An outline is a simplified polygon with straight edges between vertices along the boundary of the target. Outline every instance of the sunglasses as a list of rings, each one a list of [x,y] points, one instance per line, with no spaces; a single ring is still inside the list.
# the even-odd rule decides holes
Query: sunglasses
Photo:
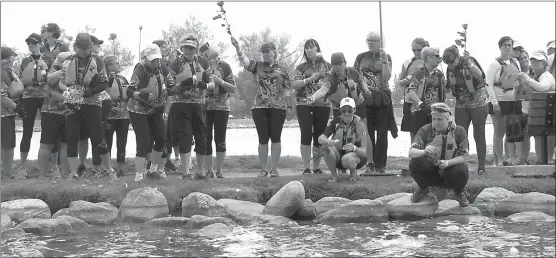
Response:
[[[423,50],[421,49],[412,49],[413,52],[420,52]]]
[[[447,113],[451,114],[451,111],[449,110],[447,110],[443,108],[432,106],[431,105],[431,110],[435,112],[443,113]]]
[[[36,42],[27,42],[27,45],[37,45],[40,43]]]
[[[270,53],[270,50],[262,50],[261,53],[265,54]]]
[[[367,39],[366,41],[370,43],[372,42],[376,42],[374,43],[379,42],[381,41],[377,39]]]
[[[350,114],[354,113],[354,109],[352,108],[344,108],[340,109],[341,113],[346,114]]]

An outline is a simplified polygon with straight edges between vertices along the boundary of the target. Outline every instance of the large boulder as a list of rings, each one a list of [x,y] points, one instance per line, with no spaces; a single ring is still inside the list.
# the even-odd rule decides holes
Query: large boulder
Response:
[[[537,222],[553,222],[555,221],[555,217],[538,211],[532,211],[530,212],[525,212],[515,213],[507,217],[507,219],[516,222],[532,222],[530,221]]]
[[[303,205],[292,217],[292,219],[297,220],[312,220],[316,218],[317,217],[315,205],[310,199],[306,199],[303,204]]]
[[[230,210],[238,212],[247,212],[262,213],[264,208],[264,205],[257,203],[248,201],[244,201],[232,199],[220,199],[216,202],[229,208]]]
[[[43,219],[51,218],[51,212],[47,204],[43,201],[39,199],[19,199],[1,203],[1,213],[8,214],[11,218],[11,219],[17,223],[20,223],[28,219],[35,218],[45,218]]]
[[[149,221],[145,223],[147,224],[162,227],[176,227],[174,228],[182,227],[186,227],[190,220],[190,218],[182,217],[166,217],[162,218],[158,218]]]
[[[555,214],[555,209],[556,197],[552,195],[542,193],[534,192],[522,194],[516,194],[506,198],[500,201],[496,207],[495,215],[500,216],[508,216],[512,214],[517,213],[531,211],[537,211],[545,213],[554,216]]]
[[[499,187],[490,187],[482,190],[480,194],[476,197],[475,201],[469,206],[477,207],[483,215],[488,216],[494,216],[498,202],[511,196],[515,195],[515,193],[506,189]]]
[[[464,207],[460,207],[458,202],[456,200],[446,199],[447,200],[443,200],[438,203],[438,207],[434,215],[436,217],[442,216],[459,215],[481,215],[481,211],[476,207],[470,206]]]
[[[123,200],[120,206],[120,217],[124,220],[128,220],[142,222],[148,221],[156,218],[167,217],[169,214],[168,202],[164,195],[155,188],[147,187],[131,190]]]
[[[20,228],[28,233],[32,233],[41,235],[45,234],[49,235],[54,234],[54,235],[59,234],[75,233],[82,229],[89,227],[89,224],[88,224],[82,220],[69,216],[58,216],[60,217],[49,219],[39,219],[37,218],[29,219],[16,226],[16,228]]]
[[[387,209],[389,214],[392,219],[397,220],[418,220],[427,218],[431,218],[434,214],[438,207],[438,202],[435,196],[431,194],[429,194],[422,199],[419,203],[413,203],[411,200],[411,196],[404,196],[389,202],[387,205]]]
[[[52,217],[55,218],[62,215],[71,216],[82,220],[90,224],[97,225],[106,225],[114,223],[119,216],[119,209],[110,204],[105,202],[97,203],[93,203],[81,200],[71,203],[69,208],[62,209],[55,213]]]
[[[229,226],[236,226],[236,223],[232,220],[228,218],[218,217],[209,217],[201,215],[195,215],[193,216],[192,216],[187,226],[191,228],[197,229],[205,227],[211,224],[220,223],[225,224]]]
[[[248,212],[234,212],[230,213],[228,217],[238,224],[243,226],[262,225],[266,225],[284,227],[294,227],[299,225],[292,220],[286,217],[264,214]]]
[[[198,235],[202,237],[212,238],[216,238],[223,237],[233,232],[233,227],[227,225],[222,223],[216,223],[204,227],[197,232],[197,236]]]
[[[318,215],[322,214],[330,210],[332,210],[338,208],[351,202],[353,201],[351,200],[346,198],[340,197],[323,197],[315,203],[315,207]]]
[[[382,201],[365,199],[353,201],[348,204],[335,209],[331,210],[319,215],[317,219],[319,222],[328,224],[335,223],[360,223],[383,222],[387,222],[389,219],[389,214],[385,204]]]
[[[285,185],[275,194],[274,194],[266,204],[263,210],[263,213],[266,214],[285,217],[290,218],[303,206],[305,198],[305,192],[304,187],[302,183],[298,181],[292,181]]]
[[[197,192],[193,192],[183,199],[182,204],[182,213],[181,213],[183,217],[191,217],[195,215],[201,215],[211,217],[225,217],[230,211],[228,207],[221,204],[218,204],[216,200],[212,197],[206,194]]]
[[[381,201],[386,204],[389,203],[389,202],[402,197],[412,196],[412,194],[410,193],[394,193],[396,194],[392,194],[380,197],[375,199],[376,200]]]
[[[1,226],[0,229],[2,230],[11,228],[13,227],[13,223],[11,218],[8,214],[2,213],[0,215],[1,222]]]

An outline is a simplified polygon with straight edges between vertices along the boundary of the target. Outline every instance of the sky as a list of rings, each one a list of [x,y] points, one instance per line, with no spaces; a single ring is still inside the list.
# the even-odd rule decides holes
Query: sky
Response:
[[[462,31],[462,24],[468,23],[468,51],[477,58],[483,69],[499,55],[498,40],[503,36],[512,36],[530,52],[534,50],[546,50],[546,44],[555,38],[555,2],[382,2],[382,20],[385,51],[393,57],[393,74],[400,73],[402,63],[412,57],[411,42],[415,37],[423,37],[433,46],[443,50],[453,44],[458,37],[457,31]],[[95,36],[107,40],[110,33],[116,33],[121,44],[129,48],[135,53],[139,53],[139,26],[142,25],[142,47],[154,40],[162,38],[161,30],[168,28],[170,23],[182,24],[192,14],[210,27],[217,40],[229,43],[230,38],[218,21],[211,20],[219,8],[215,2],[1,2],[1,41],[9,46],[16,46],[20,52],[26,50],[25,37],[34,32],[39,34],[42,23],[55,22],[69,34],[74,36],[87,25],[97,29]],[[311,37],[318,41],[325,59],[329,61],[332,52],[344,52],[348,65],[352,66],[356,56],[360,53],[367,51],[366,36],[371,30],[380,31],[379,2],[224,2],[228,18],[234,37],[260,31],[269,26],[275,34],[289,33],[294,46],[303,39]],[[241,69],[233,57],[234,48],[230,46],[226,54],[231,57],[227,60],[236,74]],[[94,14],[94,18],[85,18],[87,14]],[[128,70],[126,77],[132,76]]]

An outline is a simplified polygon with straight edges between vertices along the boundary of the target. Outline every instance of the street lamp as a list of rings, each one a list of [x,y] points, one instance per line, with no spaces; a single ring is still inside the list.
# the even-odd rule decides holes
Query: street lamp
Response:
[[[139,36],[139,54],[138,56],[140,62],[141,59],[141,34],[143,27],[141,24],[139,27],[139,33],[140,31]]]

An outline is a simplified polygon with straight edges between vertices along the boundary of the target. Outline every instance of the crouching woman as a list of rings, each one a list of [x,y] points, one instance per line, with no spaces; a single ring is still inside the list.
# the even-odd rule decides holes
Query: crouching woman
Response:
[[[412,202],[417,203],[430,192],[428,186],[432,186],[453,189],[455,193],[455,198],[461,207],[469,206],[469,203],[465,195],[465,189],[469,176],[468,168],[465,162],[464,156],[468,154],[468,142],[467,135],[464,128],[454,124],[450,119],[451,112],[446,104],[442,103],[436,103],[431,106],[432,123],[423,126],[416,134],[409,152],[410,161],[409,168],[411,175],[417,184],[419,188],[411,198]]]
[[[363,167],[367,163],[366,148],[368,143],[367,136],[366,125],[362,122],[360,117],[354,114],[356,107],[355,102],[352,98],[346,97],[341,100],[340,105],[341,115],[333,119],[328,125],[318,140],[323,148],[328,148],[324,157],[326,163],[332,175],[332,179],[328,182],[340,182],[336,170],[339,169],[348,169],[350,172],[349,181],[356,181],[357,170]]]

